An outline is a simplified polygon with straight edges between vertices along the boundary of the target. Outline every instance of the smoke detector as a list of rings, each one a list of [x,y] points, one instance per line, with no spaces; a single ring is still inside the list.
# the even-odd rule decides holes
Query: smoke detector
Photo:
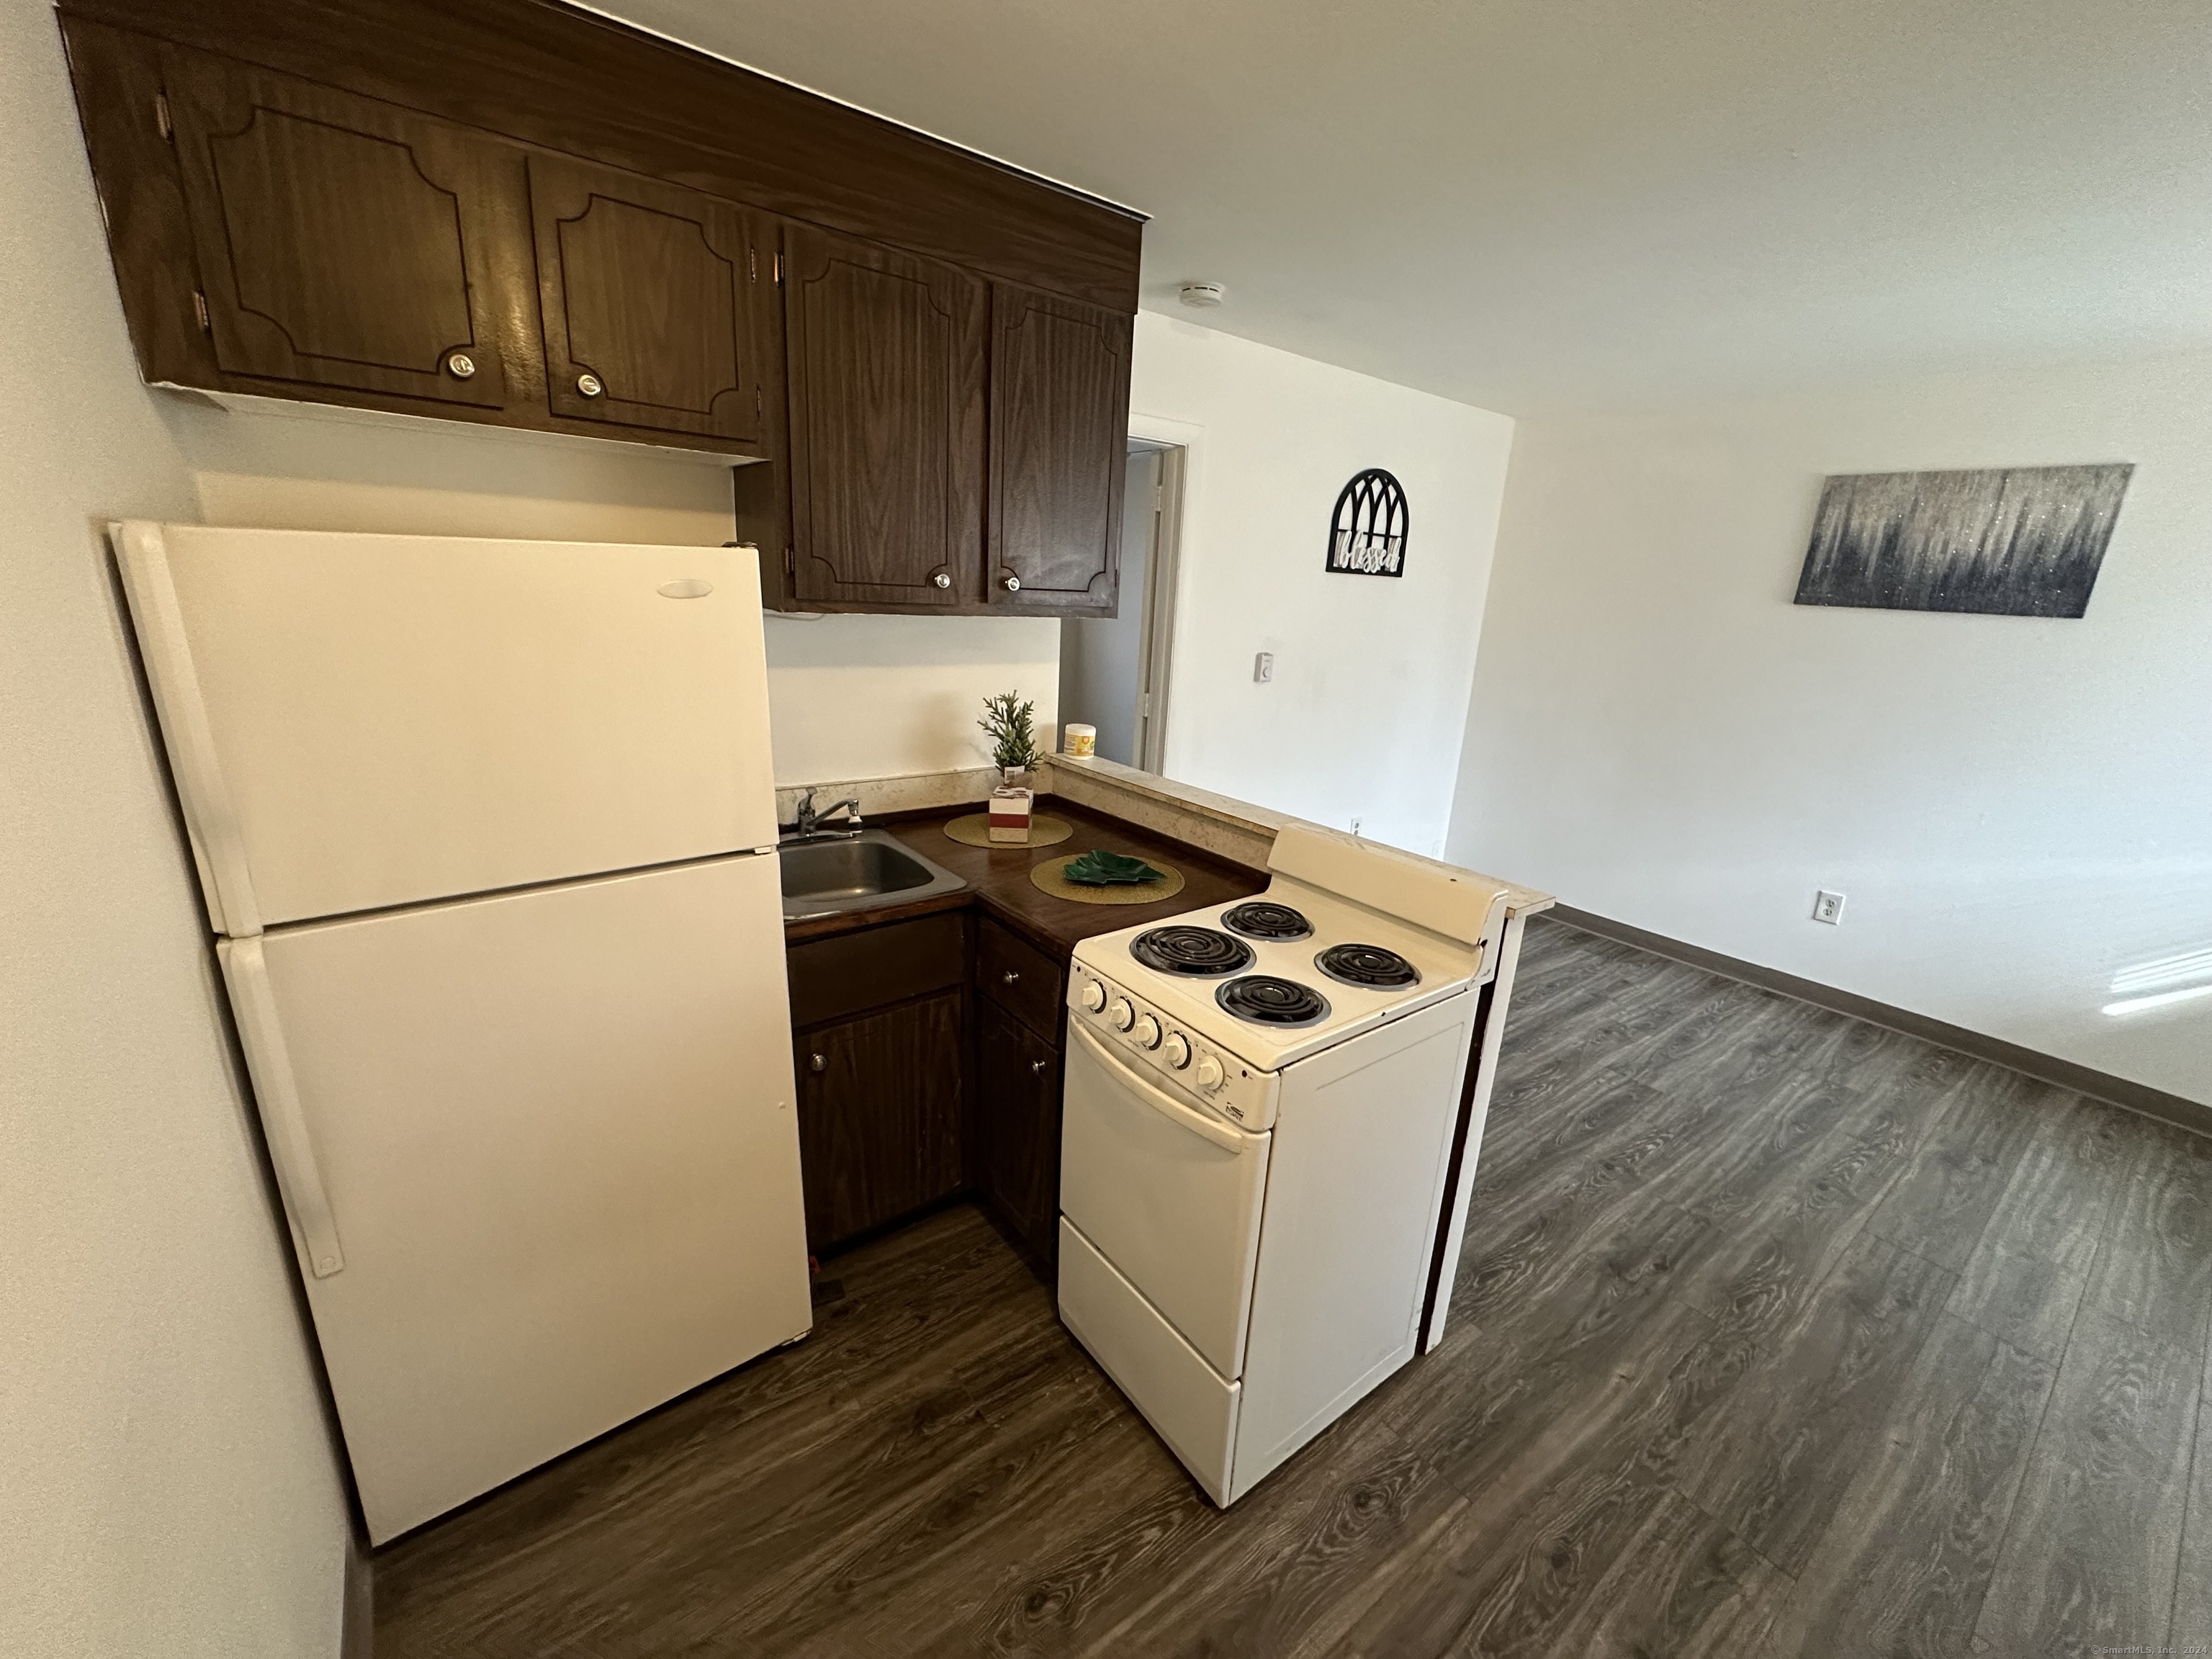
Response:
[[[1180,284],[1180,300],[1184,305],[1199,308],[1213,308],[1220,306],[1225,301],[1226,291],[1224,284],[1210,282],[1192,282]]]

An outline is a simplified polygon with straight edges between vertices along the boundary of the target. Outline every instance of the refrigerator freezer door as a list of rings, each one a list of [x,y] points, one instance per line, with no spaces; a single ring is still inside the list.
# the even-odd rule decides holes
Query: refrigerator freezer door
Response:
[[[219,946],[236,1004],[263,997],[283,1042],[272,1056],[264,1020],[240,1021],[261,1109],[292,1101],[327,1213],[291,1217],[310,1304],[373,1541],[382,1542],[808,1329],[811,1320],[776,863],[773,856],[744,856],[285,930]],[[343,1242],[341,1267],[323,1271],[310,1237],[319,1224]],[[299,1164],[279,1158],[288,1207],[297,1205]],[[272,1151],[297,1146],[289,1127],[269,1123]]]
[[[775,832],[757,555],[751,550],[483,540],[179,526],[138,522],[117,528],[118,555],[216,927],[236,938],[280,924],[772,846]]]

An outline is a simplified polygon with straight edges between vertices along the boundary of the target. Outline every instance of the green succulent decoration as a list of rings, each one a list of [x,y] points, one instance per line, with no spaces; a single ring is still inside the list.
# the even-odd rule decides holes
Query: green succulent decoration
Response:
[[[1164,879],[1165,874],[1140,859],[1095,848],[1070,861],[1064,868],[1064,878],[1075,884],[1095,886],[1133,884]]]
[[[984,717],[976,723],[992,740],[993,763],[1004,769],[1035,768],[1039,759],[1034,722],[1034,702],[1021,700],[1018,692],[1011,691],[986,698]]]

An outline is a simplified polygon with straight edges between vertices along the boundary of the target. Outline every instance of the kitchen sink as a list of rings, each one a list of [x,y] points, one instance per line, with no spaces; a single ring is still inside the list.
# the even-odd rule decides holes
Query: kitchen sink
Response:
[[[836,836],[786,841],[779,848],[783,915],[789,921],[908,902],[965,889],[967,882],[916,852],[884,830],[871,830],[856,836]]]

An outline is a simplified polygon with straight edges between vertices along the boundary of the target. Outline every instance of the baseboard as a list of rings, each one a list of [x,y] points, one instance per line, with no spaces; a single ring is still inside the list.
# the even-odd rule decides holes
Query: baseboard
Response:
[[[1560,903],[1548,914],[1559,922],[1942,1046],[2195,1133],[2212,1137],[2212,1107],[2021,1046],[1790,974],[1713,951]]]
[[[372,1659],[374,1635],[374,1609],[372,1587],[373,1562],[365,1540],[349,1529],[343,1575],[339,1659]]]

